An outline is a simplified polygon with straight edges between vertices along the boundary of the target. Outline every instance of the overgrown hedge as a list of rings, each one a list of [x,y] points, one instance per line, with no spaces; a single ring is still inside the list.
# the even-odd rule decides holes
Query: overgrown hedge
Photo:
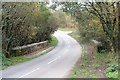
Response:
[[[53,15],[45,5],[44,3],[32,2],[27,3],[29,2],[22,3],[24,2],[7,2],[2,4],[2,49],[3,49],[2,51],[6,57],[10,57],[14,56],[12,52],[11,51],[13,47],[21,46],[37,42],[48,40],[50,39],[50,35],[56,30],[58,26],[57,25],[54,18],[56,17],[52,17],[52,19],[51,18]],[[50,24],[51,19],[54,21],[52,25]]]

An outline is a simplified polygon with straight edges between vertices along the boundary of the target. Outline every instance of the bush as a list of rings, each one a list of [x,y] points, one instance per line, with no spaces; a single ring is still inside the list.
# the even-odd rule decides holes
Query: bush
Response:
[[[106,70],[106,75],[110,78],[118,78],[118,71],[120,68],[118,65],[119,64],[111,64],[113,65],[109,65],[109,66]]]

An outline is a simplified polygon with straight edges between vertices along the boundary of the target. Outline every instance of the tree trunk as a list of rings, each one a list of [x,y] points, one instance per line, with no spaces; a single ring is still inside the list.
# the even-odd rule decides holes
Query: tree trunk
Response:
[[[120,2],[117,3],[118,13],[118,37],[117,35],[118,39],[117,37],[118,41],[118,52],[120,52]]]

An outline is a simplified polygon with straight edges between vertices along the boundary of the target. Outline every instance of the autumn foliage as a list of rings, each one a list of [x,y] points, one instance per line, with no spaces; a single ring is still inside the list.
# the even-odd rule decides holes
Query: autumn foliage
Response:
[[[50,40],[50,35],[56,30],[58,26],[55,21],[56,19],[51,12],[47,8],[44,3],[40,3],[36,2],[32,3],[28,2],[30,3],[14,2],[5,2],[7,3],[2,3],[2,24],[3,22],[2,29],[2,51],[6,57],[10,57],[12,56],[12,52],[11,51],[13,47],[21,46],[25,45],[42,41],[49,40]],[[52,21],[54,22],[51,22]]]

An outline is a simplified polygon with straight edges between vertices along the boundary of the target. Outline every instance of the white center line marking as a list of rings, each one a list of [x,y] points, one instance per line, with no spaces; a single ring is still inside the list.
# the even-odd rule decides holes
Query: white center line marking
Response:
[[[41,68],[38,68],[26,74],[19,77],[17,78],[22,78],[36,71],[40,69]],[[58,56],[58,57],[48,63],[49,64],[53,62],[62,56]]]
[[[62,56],[58,56],[58,57],[47,63],[50,64]]]
[[[53,62],[59,58],[55,58],[55,59],[47,63],[49,64]]]
[[[17,78],[22,78],[36,71],[40,69],[41,68],[38,68],[26,74],[19,77]]]

